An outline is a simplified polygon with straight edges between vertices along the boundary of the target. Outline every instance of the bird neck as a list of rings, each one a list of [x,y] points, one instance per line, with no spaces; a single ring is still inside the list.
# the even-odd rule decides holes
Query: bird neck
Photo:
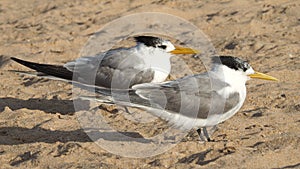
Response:
[[[218,64],[219,65],[214,65],[211,71],[215,73],[218,77],[230,85],[234,87],[240,88],[244,86],[245,88],[246,81],[250,79],[249,78],[245,73],[238,70],[235,70],[228,67],[227,66]]]
[[[246,97],[246,83],[250,78],[243,72],[236,70],[230,68],[224,65],[215,65],[211,71],[213,72],[215,76],[227,83],[229,86],[220,91],[219,92],[223,94],[226,98],[232,93],[237,92],[239,93],[240,100],[238,108],[239,109],[244,101]]]
[[[136,51],[139,57],[143,60],[145,65],[144,66],[145,69],[149,68],[153,70],[155,72],[154,77],[152,82],[161,82],[165,80],[168,76],[171,70],[171,66],[170,59],[172,55],[169,53],[163,50],[158,48],[152,47],[147,46],[141,43],[139,43],[136,48]]]
[[[170,71],[170,59],[172,56],[172,54],[167,52],[163,50],[158,48],[152,47],[147,46],[141,43],[139,43],[136,49],[139,57],[144,60],[145,63],[147,67],[153,68],[156,69],[161,69],[168,72]]]

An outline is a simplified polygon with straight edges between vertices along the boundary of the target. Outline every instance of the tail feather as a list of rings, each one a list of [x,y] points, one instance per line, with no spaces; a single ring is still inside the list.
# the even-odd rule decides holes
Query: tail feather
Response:
[[[109,95],[111,95],[111,89],[106,87],[98,86],[97,86],[90,84],[84,83],[78,80],[78,76],[73,76],[73,74],[78,75],[75,73],[62,66],[57,65],[41,64],[22,60],[17,58],[11,57],[10,59],[15,61],[25,66],[34,70],[36,71],[32,72],[34,71],[22,71],[12,70],[12,72],[15,72],[21,74],[32,76],[37,76],[49,79],[63,81],[71,83],[75,86],[84,90],[108,96]]]
[[[73,76],[73,72],[70,71],[64,67],[59,65],[41,64],[27,61],[23,60],[13,57],[11,57],[11,60],[13,60],[18,63],[23,65],[36,71],[39,72],[49,75],[64,79],[68,80],[72,80]]]

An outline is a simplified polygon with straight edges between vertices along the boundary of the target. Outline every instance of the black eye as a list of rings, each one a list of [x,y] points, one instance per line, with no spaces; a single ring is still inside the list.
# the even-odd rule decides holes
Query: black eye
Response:
[[[250,65],[246,63],[245,62],[242,66],[244,72],[246,72],[250,67]]]
[[[157,47],[164,49],[168,48],[167,47],[166,45],[160,45]]]

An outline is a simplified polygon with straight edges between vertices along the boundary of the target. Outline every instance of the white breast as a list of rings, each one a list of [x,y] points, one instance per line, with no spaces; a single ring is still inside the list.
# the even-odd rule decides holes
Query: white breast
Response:
[[[169,74],[170,74],[171,68],[170,58],[172,57],[172,54],[165,51],[159,50],[161,49],[154,48],[140,47],[137,52],[139,55],[144,61],[144,69],[146,69],[150,68],[155,71],[154,77],[152,81],[150,81],[154,83],[161,82],[165,81]]]
[[[164,70],[155,70],[155,72],[153,80],[152,79],[151,83],[157,83],[165,81],[168,76],[170,72],[171,71],[167,72]]]

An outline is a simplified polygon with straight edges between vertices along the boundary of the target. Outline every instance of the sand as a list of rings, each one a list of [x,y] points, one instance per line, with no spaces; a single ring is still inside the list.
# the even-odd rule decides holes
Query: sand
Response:
[[[43,79],[16,74],[8,70],[30,70],[18,64],[10,62],[0,69],[1,82],[0,87],[0,168],[157,168],[300,168],[300,95],[300,49],[299,44],[300,34],[300,2],[291,0],[284,1],[278,0],[260,0],[182,1],[172,0],[119,1],[115,0],[99,1],[92,0],[80,1],[48,1],[44,0],[36,1],[31,0],[19,1],[1,0],[0,5],[0,27],[1,31],[0,48],[0,55],[12,56],[42,63],[61,64],[79,57],[82,49],[91,34],[97,31],[106,24],[125,15],[148,11],[163,12],[175,15],[184,18],[192,23],[205,33],[215,47],[218,54],[234,55],[250,61],[251,65],[257,70],[279,78],[280,82],[271,82],[259,80],[250,80],[247,85],[248,95],[243,107],[235,116],[221,124],[212,137],[214,142],[200,142],[195,131],[191,131],[184,139],[171,149],[161,154],[145,158],[130,158],[113,154],[94,143],[82,129],[78,115],[82,111],[74,108],[72,94],[72,86],[64,82]],[[155,122],[155,127],[145,123],[137,124],[126,119],[123,113],[112,106],[103,106],[101,112],[118,130],[133,132],[137,137],[151,135],[161,132],[165,124],[159,120]],[[199,59],[188,56],[184,56],[187,63],[194,71],[200,72]],[[85,108],[89,108],[89,102],[84,102]]]

